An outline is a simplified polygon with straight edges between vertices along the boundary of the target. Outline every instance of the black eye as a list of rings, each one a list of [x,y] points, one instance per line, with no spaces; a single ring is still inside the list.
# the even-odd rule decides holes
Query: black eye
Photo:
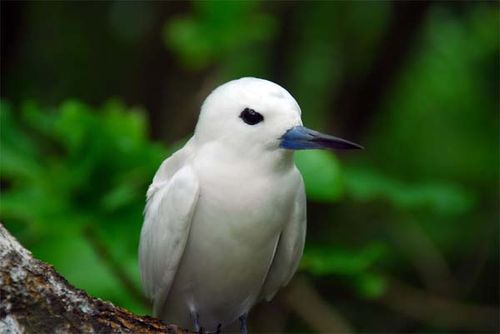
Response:
[[[264,117],[259,113],[254,110],[249,108],[246,108],[241,112],[240,117],[244,122],[250,125],[254,125],[264,120]]]

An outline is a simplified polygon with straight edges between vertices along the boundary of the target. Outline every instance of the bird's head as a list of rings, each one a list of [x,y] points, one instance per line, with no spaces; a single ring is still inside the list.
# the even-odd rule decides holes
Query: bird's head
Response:
[[[303,127],[301,117],[301,109],[290,93],[280,86],[267,80],[247,77],[225,83],[217,88],[208,96],[203,104],[195,133],[196,137],[204,142],[217,140],[232,148],[242,152],[262,152],[307,149],[358,149],[363,147],[346,140],[331,136]]]

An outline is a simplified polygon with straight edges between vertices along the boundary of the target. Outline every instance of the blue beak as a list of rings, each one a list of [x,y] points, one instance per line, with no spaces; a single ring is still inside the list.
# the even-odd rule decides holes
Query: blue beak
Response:
[[[363,147],[359,145],[349,141],[312,130],[302,126],[297,126],[290,129],[280,138],[281,142],[280,147],[282,148],[295,150],[310,149],[363,149]]]

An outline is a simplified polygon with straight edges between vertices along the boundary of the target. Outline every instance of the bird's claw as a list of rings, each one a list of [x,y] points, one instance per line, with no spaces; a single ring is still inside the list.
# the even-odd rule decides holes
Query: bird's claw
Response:
[[[203,332],[199,332],[199,334],[220,334],[222,333],[221,328],[221,324],[218,324],[217,329],[214,331],[208,331],[201,333]]]

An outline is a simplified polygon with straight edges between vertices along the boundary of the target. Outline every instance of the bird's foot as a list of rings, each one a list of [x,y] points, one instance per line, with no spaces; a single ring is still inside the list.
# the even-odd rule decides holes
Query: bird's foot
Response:
[[[239,317],[240,323],[240,334],[248,334],[247,321],[247,315],[246,313]]]
[[[197,333],[202,334],[220,334],[222,333],[221,328],[222,325],[221,324],[217,324],[219,325],[217,326],[216,331],[204,331],[203,327],[202,326],[200,332]]]
[[[192,312],[191,314],[192,320],[193,318],[194,328],[196,333],[203,334],[205,333],[204,328],[200,326],[199,318],[199,314],[196,312]]]
[[[220,334],[222,333],[221,329],[222,325],[219,323],[217,327],[216,331],[205,331],[204,327],[201,326],[199,320],[199,314],[196,312],[192,312],[191,314],[191,318],[192,317],[195,329],[195,332],[199,334]]]

